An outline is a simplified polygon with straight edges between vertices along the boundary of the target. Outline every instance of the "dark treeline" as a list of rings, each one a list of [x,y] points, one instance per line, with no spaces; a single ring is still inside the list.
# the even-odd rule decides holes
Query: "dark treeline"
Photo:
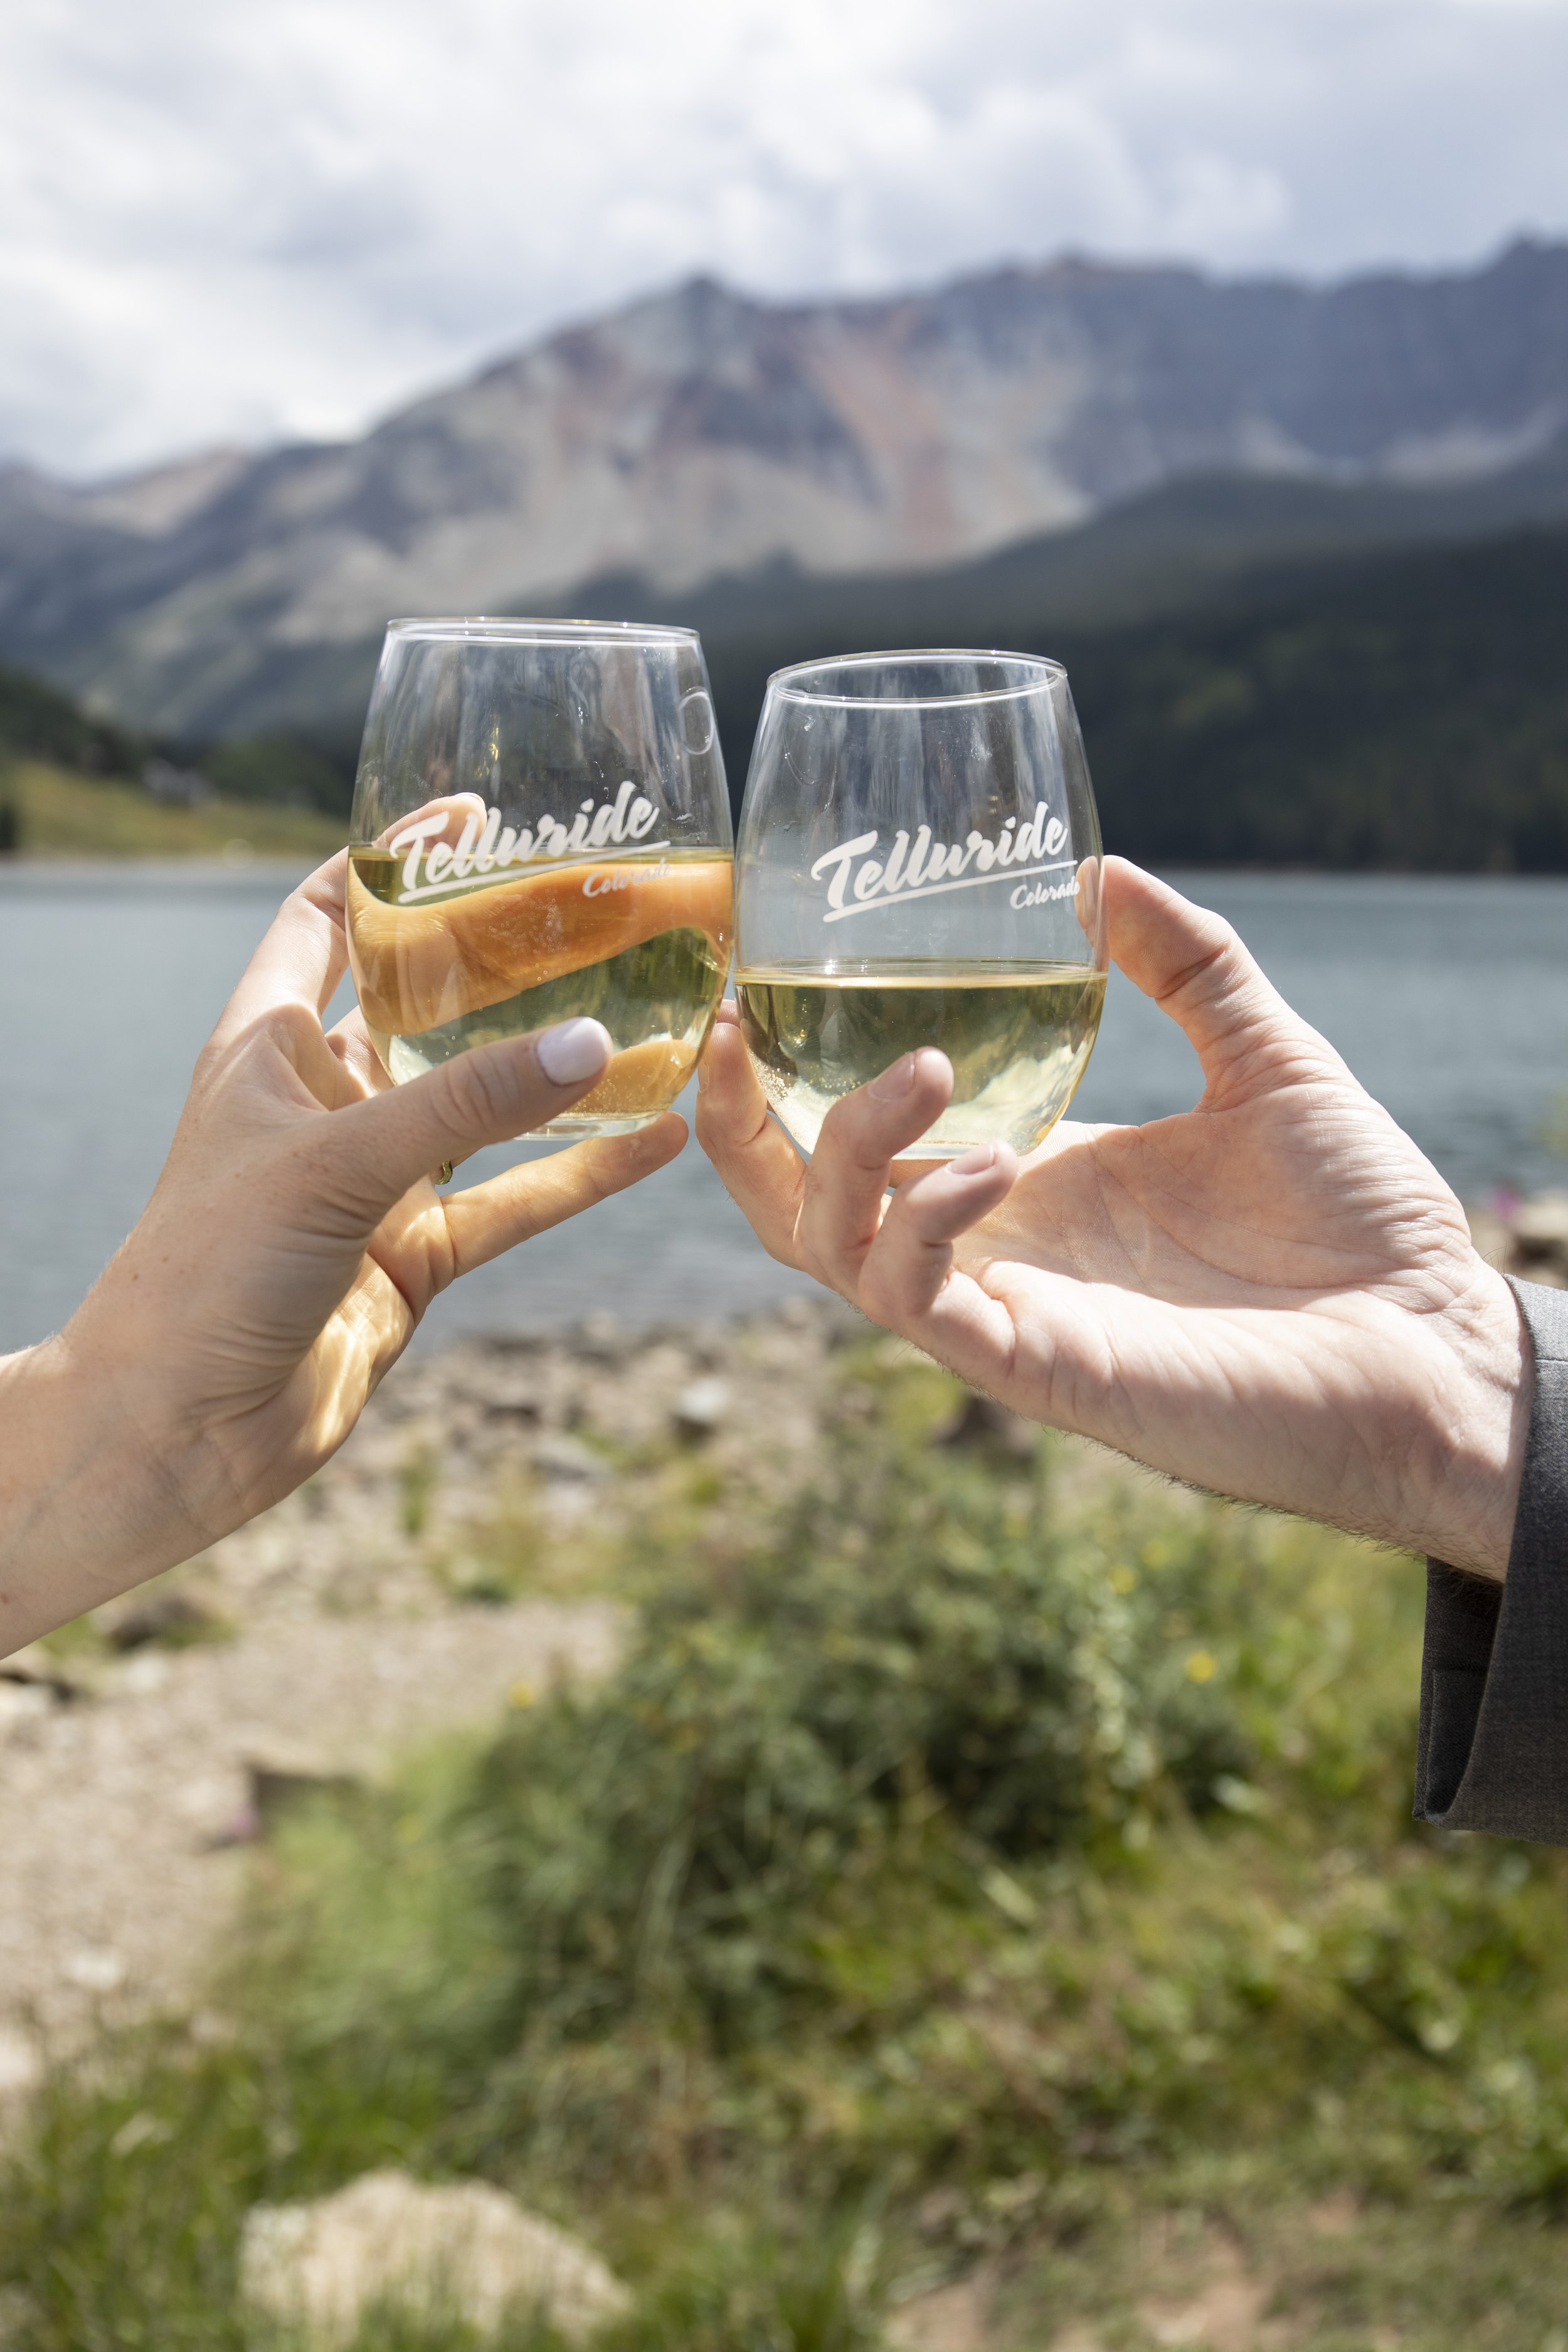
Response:
[[[945,604],[926,582],[917,601],[903,582],[861,583],[852,611],[832,588],[814,628],[804,581],[780,582],[781,626],[769,632],[755,604],[700,614],[731,775],[739,787],[769,671],[783,662],[870,646],[916,643],[988,644],[1050,654],[1067,662],[1086,735],[1108,845],[1149,864],[1230,864],[1453,871],[1568,872],[1568,532],[1541,530],[1476,545],[1251,574],[1182,614],[1097,630],[1030,619],[1024,581],[993,597],[982,568],[951,577]]]
[[[146,753],[136,739],[111,722],[89,716],[64,691],[29,673],[0,666],[0,755],[32,757],[93,775],[125,776],[134,773]]]
[[[1063,645],[1088,740],[1109,845],[1149,864],[1197,863],[1531,873],[1568,872],[1568,533],[1542,533],[1479,548],[1379,561],[1316,579],[1258,584],[1244,606]]]
[[[1052,654],[1067,662],[1085,730],[1109,845],[1144,862],[1525,873],[1568,872],[1568,530],[1557,526],[1468,544],[1360,554],[1208,577],[1190,601],[1140,618],[1075,620],[1060,544],[1043,540],[946,573],[908,578],[814,579],[782,566],[674,597],[626,579],[602,582],[571,600],[576,611],[682,621],[703,633],[727,764],[738,804],[768,673],[793,661],[881,646],[990,645]],[[155,744],[84,714],[68,697],[37,679],[0,669],[0,746],[96,773],[135,775],[153,751],[201,771],[224,797],[306,807],[347,820],[358,717],[310,737],[279,730],[212,744]]]
[[[219,793],[231,800],[269,802],[341,817],[346,824],[352,805],[356,749],[342,742],[326,743],[285,733],[241,738],[196,750],[191,756]]]

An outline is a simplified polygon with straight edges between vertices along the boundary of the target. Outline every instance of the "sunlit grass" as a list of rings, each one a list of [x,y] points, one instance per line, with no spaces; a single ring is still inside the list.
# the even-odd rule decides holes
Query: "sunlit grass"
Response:
[[[193,808],[163,803],[131,782],[99,780],[37,761],[24,760],[0,765],[0,803],[14,811],[19,846],[24,856],[124,858],[240,856],[299,858],[302,864],[326,858],[343,845],[344,828],[340,821],[309,811],[253,801],[215,800]]]

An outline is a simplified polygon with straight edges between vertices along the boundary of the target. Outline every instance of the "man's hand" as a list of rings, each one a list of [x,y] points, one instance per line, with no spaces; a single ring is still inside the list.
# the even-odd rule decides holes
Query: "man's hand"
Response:
[[[601,1077],[611,1043],[598,1023],[582,1022],[468,1052],[405,1087],[392,1088],[355,1013],[328,1035],[321,1018],[345,969],[342,855],[296,890],[260,946],[202,1056],[168,1160],[145,1214],[59,1338],[0,1363],[0,1652],[209,1543],[299,1485],[335,1452],[435,1296],[459,1276],[653,1171],[682,1148],[685,1122],[672,1114],[625,1138],[591,1140],[443,1199],[431,1180],[442,1167],[566,1112]]]
[[[1002,1146],[943,1164],[896,1164],[946,1106],[953,1077],[942,1054],[914,1054],[833,1108],[808,1170],[772,1119],[732,1019],[716,1034],[703,1069],[698,1138],[764,1244],[1022,1414],[1089,1435],[1176,1477],[1391,1539],[1497,1578],[1506,1567],[1529,1410],[1530,1360],[1512,1293],[1473,1248],[1458,1201],[1330,1046],[1281,1002],[1229,926],[1123,860],[1102,866],[1111,956],[1179,1024],[1199,1054],[1206,1087],[1195,1110],[1137,1129],[1063,1124],[1025,1161]]]

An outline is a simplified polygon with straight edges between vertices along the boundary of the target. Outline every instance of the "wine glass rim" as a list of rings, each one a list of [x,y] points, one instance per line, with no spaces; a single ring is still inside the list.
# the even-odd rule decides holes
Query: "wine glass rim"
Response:
[[[843,709],[935,709],[1004,702],[1047,691],[1066,680],[1066,667],[1047,656],[994,648],[927,647],[888,649],[848,656],[823,657],[785,667],[769,676],[768,691],[791,701]],[[1014,683],[990,688],[910,696],[841,694],[812,689],[805,681],[868,667],[917,662],[924,664],[989,662],[1015,666],[1028,674]]]
[[[386,635],[465,642],[507,644],[599,644],[631,643],[700,645],[697,631],[676,625],[629,621],[476,614],[396,617],[386,622]]]

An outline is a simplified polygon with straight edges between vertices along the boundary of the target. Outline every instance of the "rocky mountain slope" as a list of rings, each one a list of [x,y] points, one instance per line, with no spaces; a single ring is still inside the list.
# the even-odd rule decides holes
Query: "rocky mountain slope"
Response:
[[[784,559],[815,573],[904,572],[949,565],[1035,533],[1066,530],[1158,486],[1194,475],[1289,476],[1332,484],[1449,487],[1502,477],[1538,459],[1568,427],[1568,246],[1522,242],[1470,274],[1369,277],[1322,289],[1282,280],[1218,281],[1189,269],[1056,262],[882,300],[773,306],[700,279],[565,332],[396,415],[354,444],[208,455],[107,487],[70,488],[19,467],[0,473],[0,656],[44,667],[138,724],[195,731],[257,722],[273,680],[338,677],[342,648],[366,645],[390,613],[555,604],[574,584],[619,572],[671,591]]]

